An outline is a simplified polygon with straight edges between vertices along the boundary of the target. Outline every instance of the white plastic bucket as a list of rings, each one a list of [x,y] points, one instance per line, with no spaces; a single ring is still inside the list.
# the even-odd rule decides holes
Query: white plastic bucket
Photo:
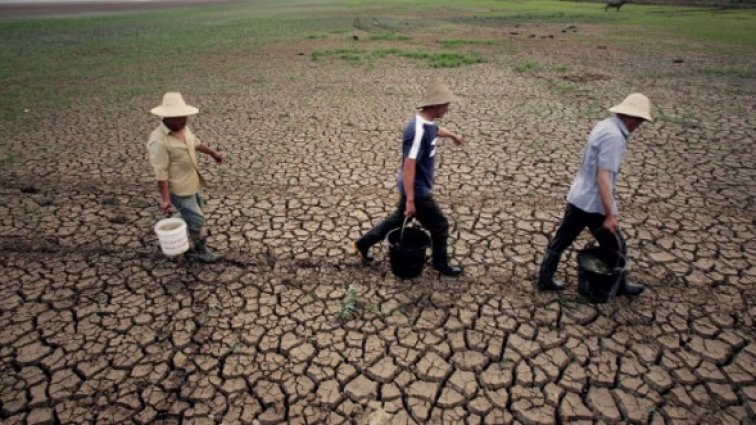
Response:
[[[185,252],[189,249],[189,242],[186,223],[180,218],[168,218],[159,220],[154,228],[159,240],[160,248],[166,256],[174,256],[179,255]]]

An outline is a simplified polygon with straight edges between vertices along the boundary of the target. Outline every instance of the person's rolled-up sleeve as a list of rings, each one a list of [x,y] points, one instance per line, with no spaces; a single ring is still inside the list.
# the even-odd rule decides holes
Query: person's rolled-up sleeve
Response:
[[[159,140],[153,139],[148,142],[149,160],[154,170],[157,181],[167,181],[169,177],[168,166],[169,168],[170,159],[169,154],[165,146],[159,141]]]

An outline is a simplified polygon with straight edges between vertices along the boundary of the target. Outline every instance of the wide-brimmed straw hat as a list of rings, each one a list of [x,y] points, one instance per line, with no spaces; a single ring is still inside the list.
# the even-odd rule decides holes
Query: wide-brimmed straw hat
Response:
[[[653,123],[653,119],[650,114],[651,106],[650,100],[644,95],[640,93],[632,93],[625,98],[622,103],[616,105],[609,109],[610,112],[639,118]]]
[[[440,79],[434,78],[425,91],[417,106],[418,109],[430,106],[448,104],[457,101],[458,99]]]
[[[155,115],[166,118],[171,117],[183,117],[197,114],[200,109],[186,104],[181,94],[177,92],[167,92],[163,97],[162,104],[150,110],[150,112]]]

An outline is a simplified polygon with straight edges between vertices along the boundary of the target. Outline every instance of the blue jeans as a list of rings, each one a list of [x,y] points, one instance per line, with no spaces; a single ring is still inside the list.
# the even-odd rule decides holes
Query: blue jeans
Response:
[[[181,215],[183,219],[187,224],[188,229],[190,233],[201,234],[205,220],[204,214],[202,210],[203,202],[200,192],[187,196],[178,196],[170,193],[170,201],[173,206]]]

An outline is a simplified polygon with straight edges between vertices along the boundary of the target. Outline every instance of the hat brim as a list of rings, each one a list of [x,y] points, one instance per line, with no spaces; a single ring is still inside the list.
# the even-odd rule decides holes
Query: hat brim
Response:
[[[459,98],[453,95],[449,94],[449,95],[437,97],[438,98],[422,99],[416,108],[419,109],[432,106],[448,104],[458,102]]]
[[[187,105],[182,107],[170,107],[160,106],[153,108],[150,112],[154,115],[165,118],[179,117],[196,115],[199,111],[199,109],[192,106]]]
[[[608,111],[616,114],[620,114],[633,117],[639,118],[649,122],[653,122],[654,121],[650,114],[639,111],[634,108],[621,104],[620,104],[608,109]]]

